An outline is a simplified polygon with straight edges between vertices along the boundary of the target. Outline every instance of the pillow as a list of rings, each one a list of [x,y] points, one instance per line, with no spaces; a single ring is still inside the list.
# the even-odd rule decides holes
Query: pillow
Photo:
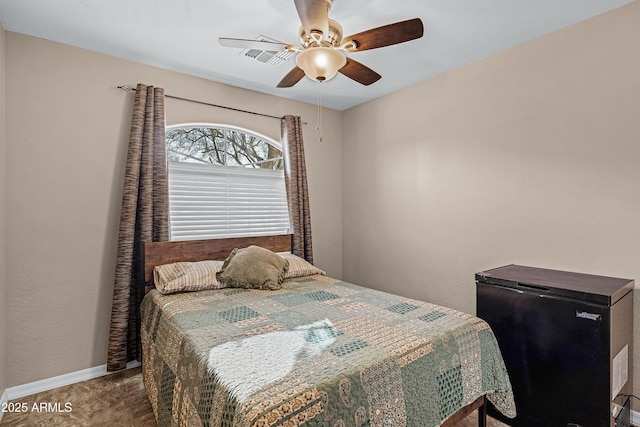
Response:
[[[289,262],[289,268],[285,276],[285,279],[314,275],[326,275],[326,272],[316,267],[304,259],[295,255],[291,254],[281,254],[282,257]]]
[[[211,261],[189,262],[179,262],[157,266],[154,269],[154,280],[155,286],[161,293],[166,294],[187,291],[195,291],[209,289],[218,289],[226,287],[216,279],[216,273],[222,269],[223,261],[209,260]]]
[[[242,249],[235,248],[224,262],[221,271],[217,273],[217,279],[229,286],[233,287],[276,290],[281,288],[282,282],[289,267],[289,262],[277,254],[267,249],[253,245]]]

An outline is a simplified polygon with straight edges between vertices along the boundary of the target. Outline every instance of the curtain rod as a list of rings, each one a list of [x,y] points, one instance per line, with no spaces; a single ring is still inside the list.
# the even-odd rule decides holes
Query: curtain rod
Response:
[[[235,108],[221,105],[214,104],[202,101],[169,95],[165,94],[165,98],[169,98],[184,101],[204,105],[214,107],[221,108],[244,113],[282,120],[285,117],[280,117],[261,113],[240,109]],[[136,91],[136,89],[129,85],[122,85],[116,87],[126,92]],[[306,125],[306,122],[301,122]]]

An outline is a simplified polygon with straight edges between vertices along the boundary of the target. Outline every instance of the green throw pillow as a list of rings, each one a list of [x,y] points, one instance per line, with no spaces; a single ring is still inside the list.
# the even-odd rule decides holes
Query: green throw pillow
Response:
[[[225,261],[220,272],[216,274],[218,280],[231,287],[274,290],[281,289],[284,278],[289,266],[289,262],[277,254],[267,249],[254,245],[241,249],[235,248]]]

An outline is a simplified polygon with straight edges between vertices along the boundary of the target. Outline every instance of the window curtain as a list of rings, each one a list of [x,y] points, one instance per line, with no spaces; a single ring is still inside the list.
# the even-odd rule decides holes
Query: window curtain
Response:
[[[293,254],[299,256],[312,263],[313,259],[311,224],[306,168],[302,131],[301,117],[293,116],[284,116],[281,123],[281,140],[283,148],[283,154],[285,165],[285,180],[290,218],[293,229],[293,235],[292,250]]]
[[[109,372],[125,369],[127,362],[140,359],[140,326],[139,305],[144,292],[141,275],[141,241],[168,241],[168,191],[165,134],[164,89],[139,84],[136,89],[126,166],[120,221],[108,350],[107,368]]]

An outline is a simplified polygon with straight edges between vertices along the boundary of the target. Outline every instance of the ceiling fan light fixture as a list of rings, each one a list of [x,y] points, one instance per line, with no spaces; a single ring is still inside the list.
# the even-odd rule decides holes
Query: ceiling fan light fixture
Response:
[[[308,48],[298,53],[296,57],[296,63],[304,72],[306,76],[313,80],[321,82],[331,80],[346,63],[346,56],[341,52],[333,48],[320,46]]]

